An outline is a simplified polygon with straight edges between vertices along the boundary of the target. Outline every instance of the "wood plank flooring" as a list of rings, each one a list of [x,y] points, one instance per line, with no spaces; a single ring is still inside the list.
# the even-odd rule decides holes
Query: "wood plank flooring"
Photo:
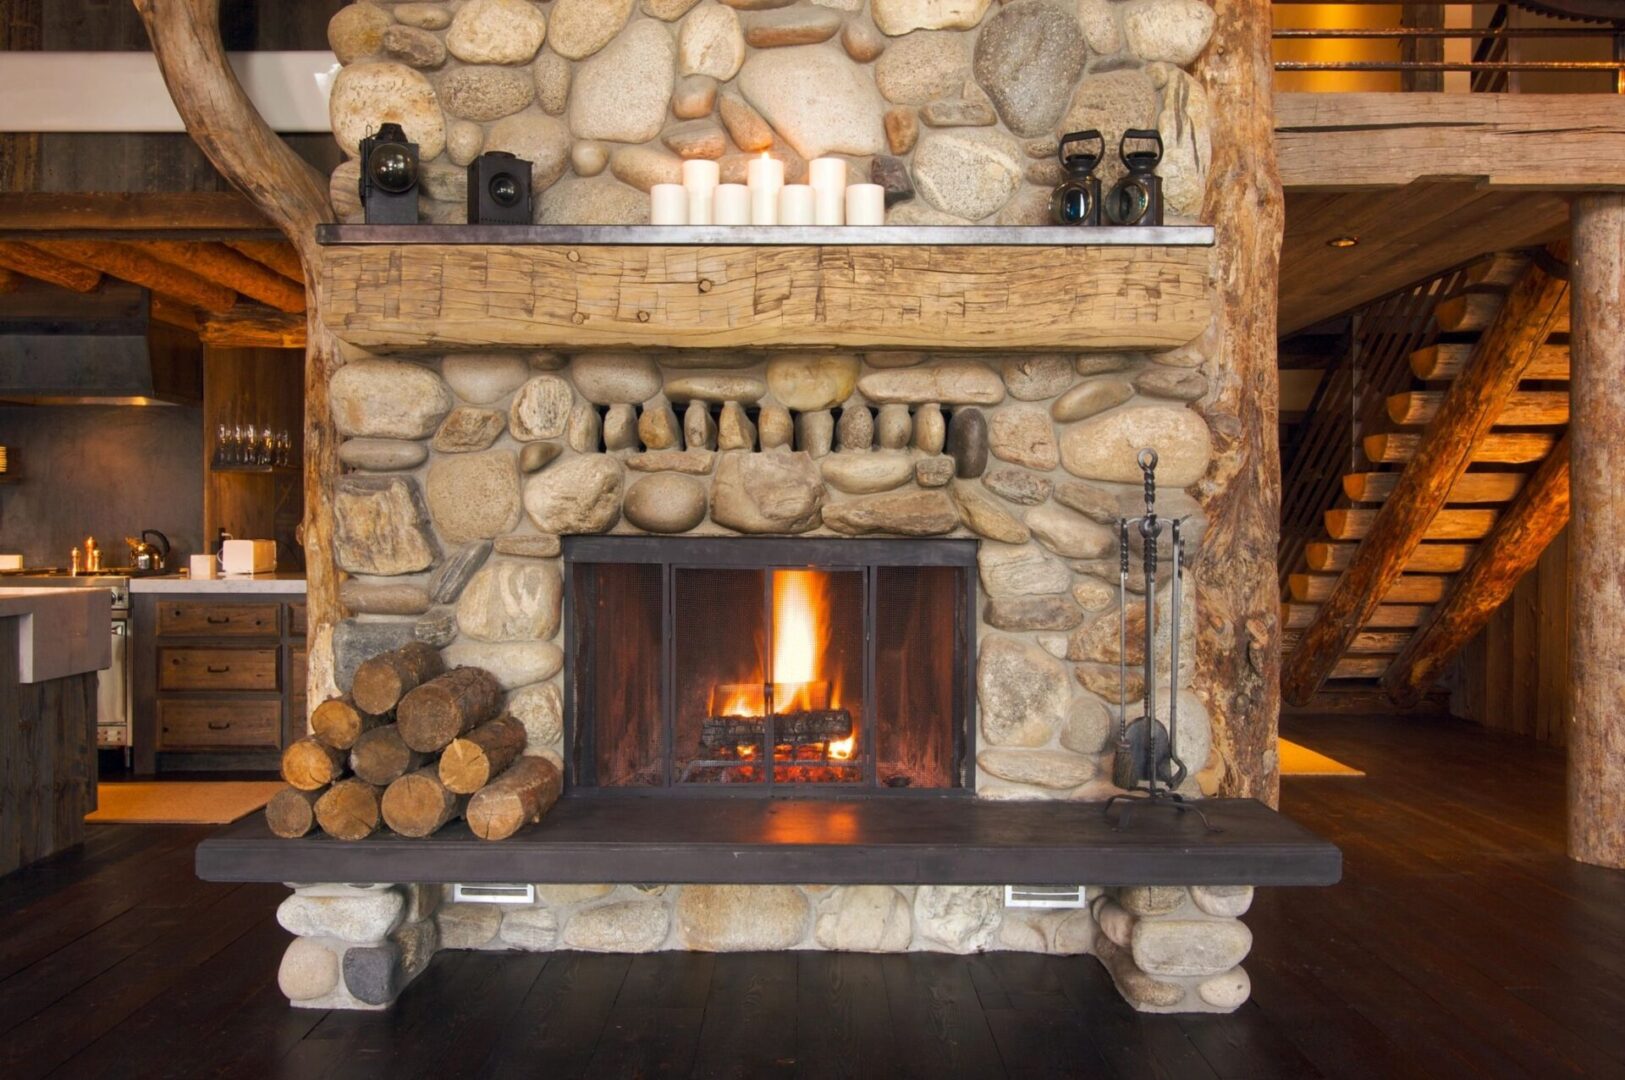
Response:
[[[191,850],[208,828],[96,825],[82,850],[0,880],[0,1077],[346,1077],[1039,1077],[1284,1078],[1625,1076],[1625,874],[1571,864],[1562,857],[1563,758],[1553,750],[1456,722],[1414,718],[1289,717],[1288,736],[1367,771],[1369,777],[1288,779],[1282,809],[1344,847],[1347,879],[1332,889],[1267,889],[1251,911],[1253,1000],[1233,1017],[1140,1016],[1121,1003],[1096,960],[995,952],[979,956],[822,954],[638,955],[444,953],[386,1014],[291,1010],[276,988],[275,969],[288,938],[273,918],[281,887],[200,883],[191,874]]]

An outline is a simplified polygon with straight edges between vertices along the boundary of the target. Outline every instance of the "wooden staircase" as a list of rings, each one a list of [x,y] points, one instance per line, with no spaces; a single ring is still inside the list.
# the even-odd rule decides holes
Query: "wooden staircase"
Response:
[[[1471,452],[1469,469],[1451,486],[1443,508],[1429,522],[1399,575],[1330,669],[1328,688],[1352,689],[1364,681],[1381,679],[1455,581],[1481,544],[1495,534],[1504,513],[1563,436],[1569,415],[1567,318],[1556,323],[1487,431]],[[1529,269],[1527,256],[1498,255],[1471,269],[1466,290],[1439,302],[1433,311],[1439,340],[1409,353],[1411,387],[1389,395],[1375,429],[1361,434],[1359,444],[1364,463],[1344,473],[1335,506],[1323,512],[1322,535],[1303,544],[1294,566],[1283,568],[1283,648],[1289,656],[1352,560],[1417,449],[1426,426],[1435,418],[1451,384],[1467,367],[1479,335],[1495,321],[1508,290]]]

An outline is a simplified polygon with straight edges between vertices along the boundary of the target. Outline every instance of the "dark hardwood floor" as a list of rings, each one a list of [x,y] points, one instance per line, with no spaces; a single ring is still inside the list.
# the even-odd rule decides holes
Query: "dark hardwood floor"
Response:
[[[1125,1007],[1095,960],[997,953],[971,957],[798,954],[442,954],[387,1014],[291,1010],[274,983],[286,936],[273,919],[284,888],[201,884],[190,873],[192,848],[207,828],[96,826],[83,850],[0,880],[0,1076],[486,1077],[799,1076],[1287,1078],[1625,1076],[1625,874],[1583,867],[1562,858],[1562,756],[1532,744],[1444,720],[1289,718],[1288,735],[1367,771],[1368,778],[1288,779],[1282,808],[1344,847],[1347,879],[1336,888],[1265,890],[1246,919],[1255,933],[1252,1001],[1233,1017],[1140,1016]]]

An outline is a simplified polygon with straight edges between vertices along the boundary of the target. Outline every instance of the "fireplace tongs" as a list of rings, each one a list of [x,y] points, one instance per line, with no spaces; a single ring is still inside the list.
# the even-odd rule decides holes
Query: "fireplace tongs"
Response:
[[[1115,829],[1127,828],[1135,806],[1164,806],[1179,814],[1194,813],[1210,832],[1219,832],[1202,811],[1176,790],[1188,776],[1188,768],[1178,755],[1178,713],[1180,635],[1184,558],[1181,518],[1168,520],[1171,547],[1170,678],[1167,728],[1156,717],[1156,673],[1155,652],[1158,543],[1165,524],[1155,513],[1155,470],[1159,458],[1149,447],[1141,451],[1136,459],[1144,477],[1145,513],[1139,520],[1119,518],[1119,703],[1112,783],[1124,792],[1107,799],[1104,810],[1108,816],[1121,803]],[[1143,715],[1127,722],[1127,585],[1130,570],[1130,525],[1136,525],[1143,543],[1145,580],[1144,626]]]

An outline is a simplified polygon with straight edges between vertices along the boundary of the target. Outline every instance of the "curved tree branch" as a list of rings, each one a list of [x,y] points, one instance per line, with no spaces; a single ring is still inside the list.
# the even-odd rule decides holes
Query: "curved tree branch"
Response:
[[[307,300],[307,333],[304,405],[304,519],[310,659],[309,706],[321,702],[329,688],[331,625],[342,616],[332,542],[333,522],[332,491],[338,474],[337,439],[330,416],[328,386],[339,360],[337,343],[321,320],[315,287],[321,271],[321,249],[314,238],[317,224],[335,220],[324,178],[274,133],[246,95],[228,63],[219,28],[219,0],[133,0],[146,28],[167,87],[190,135],[216,168],[243,193],[289,238],[303,263]]]
[[[146,27],[164,79],[188,132],[214,166],[286,234],[304,259],[308,277],[319,262],[314,237],[315,225],[334,220],[324,178],[271,130],[247,96],[228,63],[219,28],[219,0],[133,0]]]

